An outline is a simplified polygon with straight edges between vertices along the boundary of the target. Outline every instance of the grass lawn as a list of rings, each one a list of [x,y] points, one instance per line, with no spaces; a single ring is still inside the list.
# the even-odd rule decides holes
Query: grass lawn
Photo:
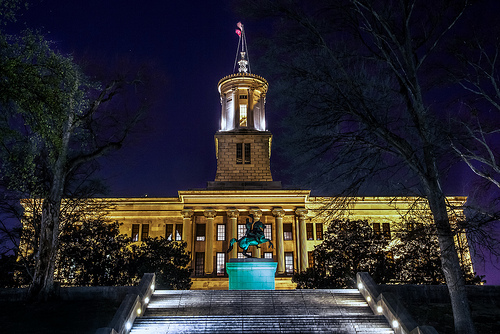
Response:
[[[27,303],[25,302],[4,302],[0,303],[0,333],[7,334],[21,333],[30,334],[43,334],[47,333],[56,334],[70,333],[72,334],[95,333],[96,329],[108,326],[121,302],[105,301],[50,301],[46,302]]]

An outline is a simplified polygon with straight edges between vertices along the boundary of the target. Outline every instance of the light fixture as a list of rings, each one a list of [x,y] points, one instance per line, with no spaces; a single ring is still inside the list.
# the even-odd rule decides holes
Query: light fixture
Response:
[[[393,320],[392,322],[392,326],[393,328],[397,328],[399,325],[398,321],[397,320]]]
[[[138,308],[137,310],[137,314],[140,315],[141,313],[141,308]]]
[[[358,290],[362,290],[363,288],[363,284],[362,283],[358,283]]]
[[[377,306],[377,311],[378,313],[382,313],[383,309],[382,306]]]
[[[147,304],[148,304],[150,300],[149,297],[147,297],[144,299],[144,303]]]
[[[125,326],[126,330],[129,331],[132,327],[132,325],[130,321],[128,321]]]
[[[371,301],[371,297],[369,296],[367,296],[366,299],[369,303]]]

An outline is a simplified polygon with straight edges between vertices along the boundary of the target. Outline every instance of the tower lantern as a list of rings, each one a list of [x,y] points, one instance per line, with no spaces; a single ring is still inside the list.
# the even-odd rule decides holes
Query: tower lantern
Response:
[[[245,30],[239,22],[237,32],[239,39],[233,71],[238,67],[238,71],[221,79],[218,84],[218,90],[220,95],[221,111],[220,129],[215,135],[215,139],[217,163],[217,171],[215,181],[208,183],[208,188],[223,189],[274,189],[281,188],[281,182],[273,182],[270,169],[271,142],[272,136],[266,128],[265,109],[266,95],[268,88],[268,83],[264,78],[251,73],[251,69],[246,42]]]

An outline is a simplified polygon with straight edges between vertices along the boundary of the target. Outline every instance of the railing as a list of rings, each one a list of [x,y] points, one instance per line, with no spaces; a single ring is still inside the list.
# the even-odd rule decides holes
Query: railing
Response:
[[[357,273],[357,283],[358,289],[363,296],[374,313],[385,317],[396,334],[439,334],[433,326],[419,326],[414,320],[403,305],[399,301],[397,297],[390,293],[386,292],[380,293],[377,285],[369,274],[365,272]]]
[[[142,278],[135,292],[127,294],[108,327],[100,328],[96,331],[96,334],[127,334],[131,329],[135,318],[143,315],[148,304],[155,289],[155,273],[146,273]]]

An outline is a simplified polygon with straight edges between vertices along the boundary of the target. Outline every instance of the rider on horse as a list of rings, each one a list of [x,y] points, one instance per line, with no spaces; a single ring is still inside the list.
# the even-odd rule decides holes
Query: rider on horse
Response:
[[[236,241],[243,250],[243,255],[247,257],[253,257],[247,253],[248,247],[254,245],[258,248],[260,248],[259,245],[266,242],[269,242],[271,248],[273,248],[273,245],[270,240],[265,238],[264,232],[265,226],[260,220],[254,223],[254,218],[253,214],[250,214],[251,222],[247,217],[246,222],[246,232],[244,236],[238,240],[234,238],[230,240],[230,246],[227,252],[229,252],[233,249],[233,245]]]

